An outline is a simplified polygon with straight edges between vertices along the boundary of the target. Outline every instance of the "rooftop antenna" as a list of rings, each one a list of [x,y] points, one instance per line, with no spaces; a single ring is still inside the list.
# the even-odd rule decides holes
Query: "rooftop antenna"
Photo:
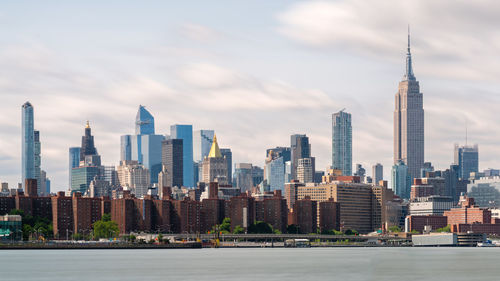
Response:
[[[468,124],[467,119],[466,117],[465,124],[465,144],[467,147],[468,135],[468,126],[467,128]]]

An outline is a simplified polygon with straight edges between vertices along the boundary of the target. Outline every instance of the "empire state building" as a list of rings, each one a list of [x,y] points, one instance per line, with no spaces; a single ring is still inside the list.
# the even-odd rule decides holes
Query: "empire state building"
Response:
[[[410,34],[408,34],[408,46],[406,60],[406,72],[402,80],[399,84],[398,91],[395,96],[394,127],[394,163],[397,164],[401,161],[408,166],[408,172],[412,179],[420,177],[420,171],[423,166],[424,160],[424,119],[423,96],[420,90],[419,84],[414,75],[412,67],[412,59],[410,49]]]

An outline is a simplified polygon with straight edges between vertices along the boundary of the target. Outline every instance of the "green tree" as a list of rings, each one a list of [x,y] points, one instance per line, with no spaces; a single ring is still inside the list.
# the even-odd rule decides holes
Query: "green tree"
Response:
[[[108,213],[104,213],[102,216],[101,220],[106,222],[111,221],[111,215]]]
[[[224,231],[228,233],[230,233],[231,229],[231,222],[230,218],[226,218],[228,217],[224,218],[222,224],[220,225],[219,230],[224,232]]]
[[[321,233],[321,234],[326,235],[342,235],[344,234],[340,231],[338,231],[334,229],[330,230],[323,230]]]
[[[35,217],[25,214],[23,210],[18,209],[14,209],[9,212],[10,215],[20,215],[22,218],[23,240],[27,240],[31,238],[35,233],[36,239],[40,237],[48,238],[52,237],[53,233],[53,228],[52,221],[46,218],[42,218],[37,216]]]
[[[17,209],[12,209],[9,213],[9,215],[21,215],[19,216],[24,217],[24,215],[25,215],[23,210]]]
[[[436,232],[451,232],[451,228],[450,225],[447,225],[447,226],[440,228],[436,229],[435,233]]]
[[[394,233],[398,233],[402,231],[400,227],[395,225],[390,227],[389,227],[388,231],[389,229],[389,231]]]
[[[111,238],[116,237],[119,233],[119,229],[117,223],[113,221],[106,221],[100,220],[98,221],[97,221],[93,224],[94,236],[95,239],[106,238]]]
[[[244,234],[245,232],[244,228],[239,225],[238,225],[234,228],[233,233],[234,234]]]
[[[345,231],[344,234],[347,235],[358,235],[359,233],[358,231],[349,229]]]
[[[291,224],[293,225],[288,225],[286,230],[288,234],[297,234],[299,233],[299,229],[297,225]]]
[[[131,235],[129,236],[130,242],[134,243],[136,239],[136,236],[135,235]]]
[[[217,232],[221,232],[223,234],[227,234],[231,233],[231,222],[230,218],[227,218],[227,217],[223,219],[222,223],[213,227],[212,230],[213,233]]]
[[[271,225],[262,221],[258,221],[248,227],[248,233],[257,234],[269,234],[273,233],[273,229]]]

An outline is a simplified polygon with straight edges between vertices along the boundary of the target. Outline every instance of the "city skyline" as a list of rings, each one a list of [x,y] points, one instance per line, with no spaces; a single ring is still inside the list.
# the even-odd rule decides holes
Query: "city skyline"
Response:
[[[174,18],[165,23],[164,29],[152,29],[143,46],[127,41],[119,29],[105,19],[110,6],[96,14],[97,21],[107,27],[118,29],[117,44],[106,41],[93,46],[103,50],[79,52],[75,45],[55,39],[44,30],[38,38],[39,27],[22,24],[17,31],[26,35],[21,39],[9,32],[3,40],[11,40],[2,48],[8,56],[0,58],[6,67],[5,82],[1,87],[4,98],[0,128],[0,179],[13,185],[20,180],[20,137],[19,106],[28,99],[36,108],[35,122],[41,134],[43,166],[52,181],[53,191],[65,189],[67,181],[67,152],[69,147],[78,143],[85,120],[91,120],[103,163],[117,165],[119,160],[119,135],[133,134],[133,117],[139,104],[144,104],[155,115],[158,134],[167,134],[171,124],[193,124],[194,129],[211,128],[224,139],[224,146],[232,148],[234,163],[247,162],[263,168],[266,148],[287,145],[291,134],[305,134],[309,137],[318,170],[324,170],[329,163],[330,145],[329,116],[339,108],[347,107],[353,115],[353,163],[360,163],[367,168],[380,161],[387,176],[392,163],[392,114],[394,89],[403,72],[406,24],[411,21],[416,65],[426,98],[426,161],[431,161],[436,168],[444,168],[453,162],[453,143],[463,143],[465,119],[469,120],[471,142],[481,145],[480,169],[499,167],[496,143],[500,138],[495,132],[495,105],[498,101],[495,78],[496,73],[484,59],[495,47],[483,46],[487,49],[479,55],[472,43],[466,44],[468,38],[488,38],[484,32],[463,28],[463,24],[446,23],[432,31],[430,24],[416,17],[398,17],[390,27],[374,23],[372,16],[367,19],[372,26],[362,26],[359,37],[337,36],[339,31],[332,27],[323,30],[296,20],[323,3],[325,18],[332,14],[333,3],[312,1],[291,4],[282,2],[274,4],[263,15],[262,27],[247,27],[243,18],[232,28],[222,26],[212,19],[224,11],[214,11],[209,18],[197,15],[184,21]],[[468,8],[476,12],[464,22],[478,21],[480,12],[488,14],[487,6],[460,4],[450,11],[455,17]],[[253,48],[265,39],[268,46],[257,48],[241,63],[235,58],[248,51],[236,42],[245,28],[251,30],[242,40]],[[32,21],[49,30],[53,30],[49,16],[53,12],[45,10]],[[8,4],[12,12],[2,16],[11,24],[16,24],[17,4]],[[418,4],[401,5],[398,11],[406,15]],[[289,58],[297,54],[297,63],[281,72]],[[367,14],[368,7],[355,11],[347,10],[358,17]],[[317,42],[308,42],[307,31],[313,31]],[[149,56],[139,52],[136,48],[156,50]],[[72,38],[70,31],[60,26],[58,31]],[[422,10],[430,12],[439,4],[429,4]],[[84,32],[89,40],[100,38],[103,33],[92,36]],[[371,37],[369,32],[386,40],[382,43]],[[357,7],[352,1],[339,1],[350,7]],[[356,83],[360,76],[366,78],[362,86]],[[339,46],[343,42],[353,49],[349,51]],[[29,83],[22,83],[19,77],[30,77]],[[133,7],[125,5],[119,11],[130,11]],[[150,28],[150,21],[137,29]],[[153,37],[161,34],[168,38],[161,40]],[[221,50],[227,50],[228,54],[222,57]],[[254,7],[247,14],[257,13]],[[331,38],[339,38],[339,43],[333,42]],[[350,23],[354,29],[359,23]],[[181,39],[179,45],[171,42]],[[256,58],[267,59],[247,62]],[[315,75],[302,75],[306,71]],[[193,48],[200,42],[201,48]]]

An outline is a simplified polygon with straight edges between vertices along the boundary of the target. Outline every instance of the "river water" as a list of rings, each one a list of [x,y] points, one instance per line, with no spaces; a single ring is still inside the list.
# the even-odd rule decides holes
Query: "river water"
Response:
[[[209,280],[213,281],[228,280],[234,281],[243,280],[340,280],[344,281],[359,280],[500,280],[500,248],[264,248],[240,249],[158,249],[134,250],[0,250],[0,280],[76,280],[81,281],[108,280]]]

